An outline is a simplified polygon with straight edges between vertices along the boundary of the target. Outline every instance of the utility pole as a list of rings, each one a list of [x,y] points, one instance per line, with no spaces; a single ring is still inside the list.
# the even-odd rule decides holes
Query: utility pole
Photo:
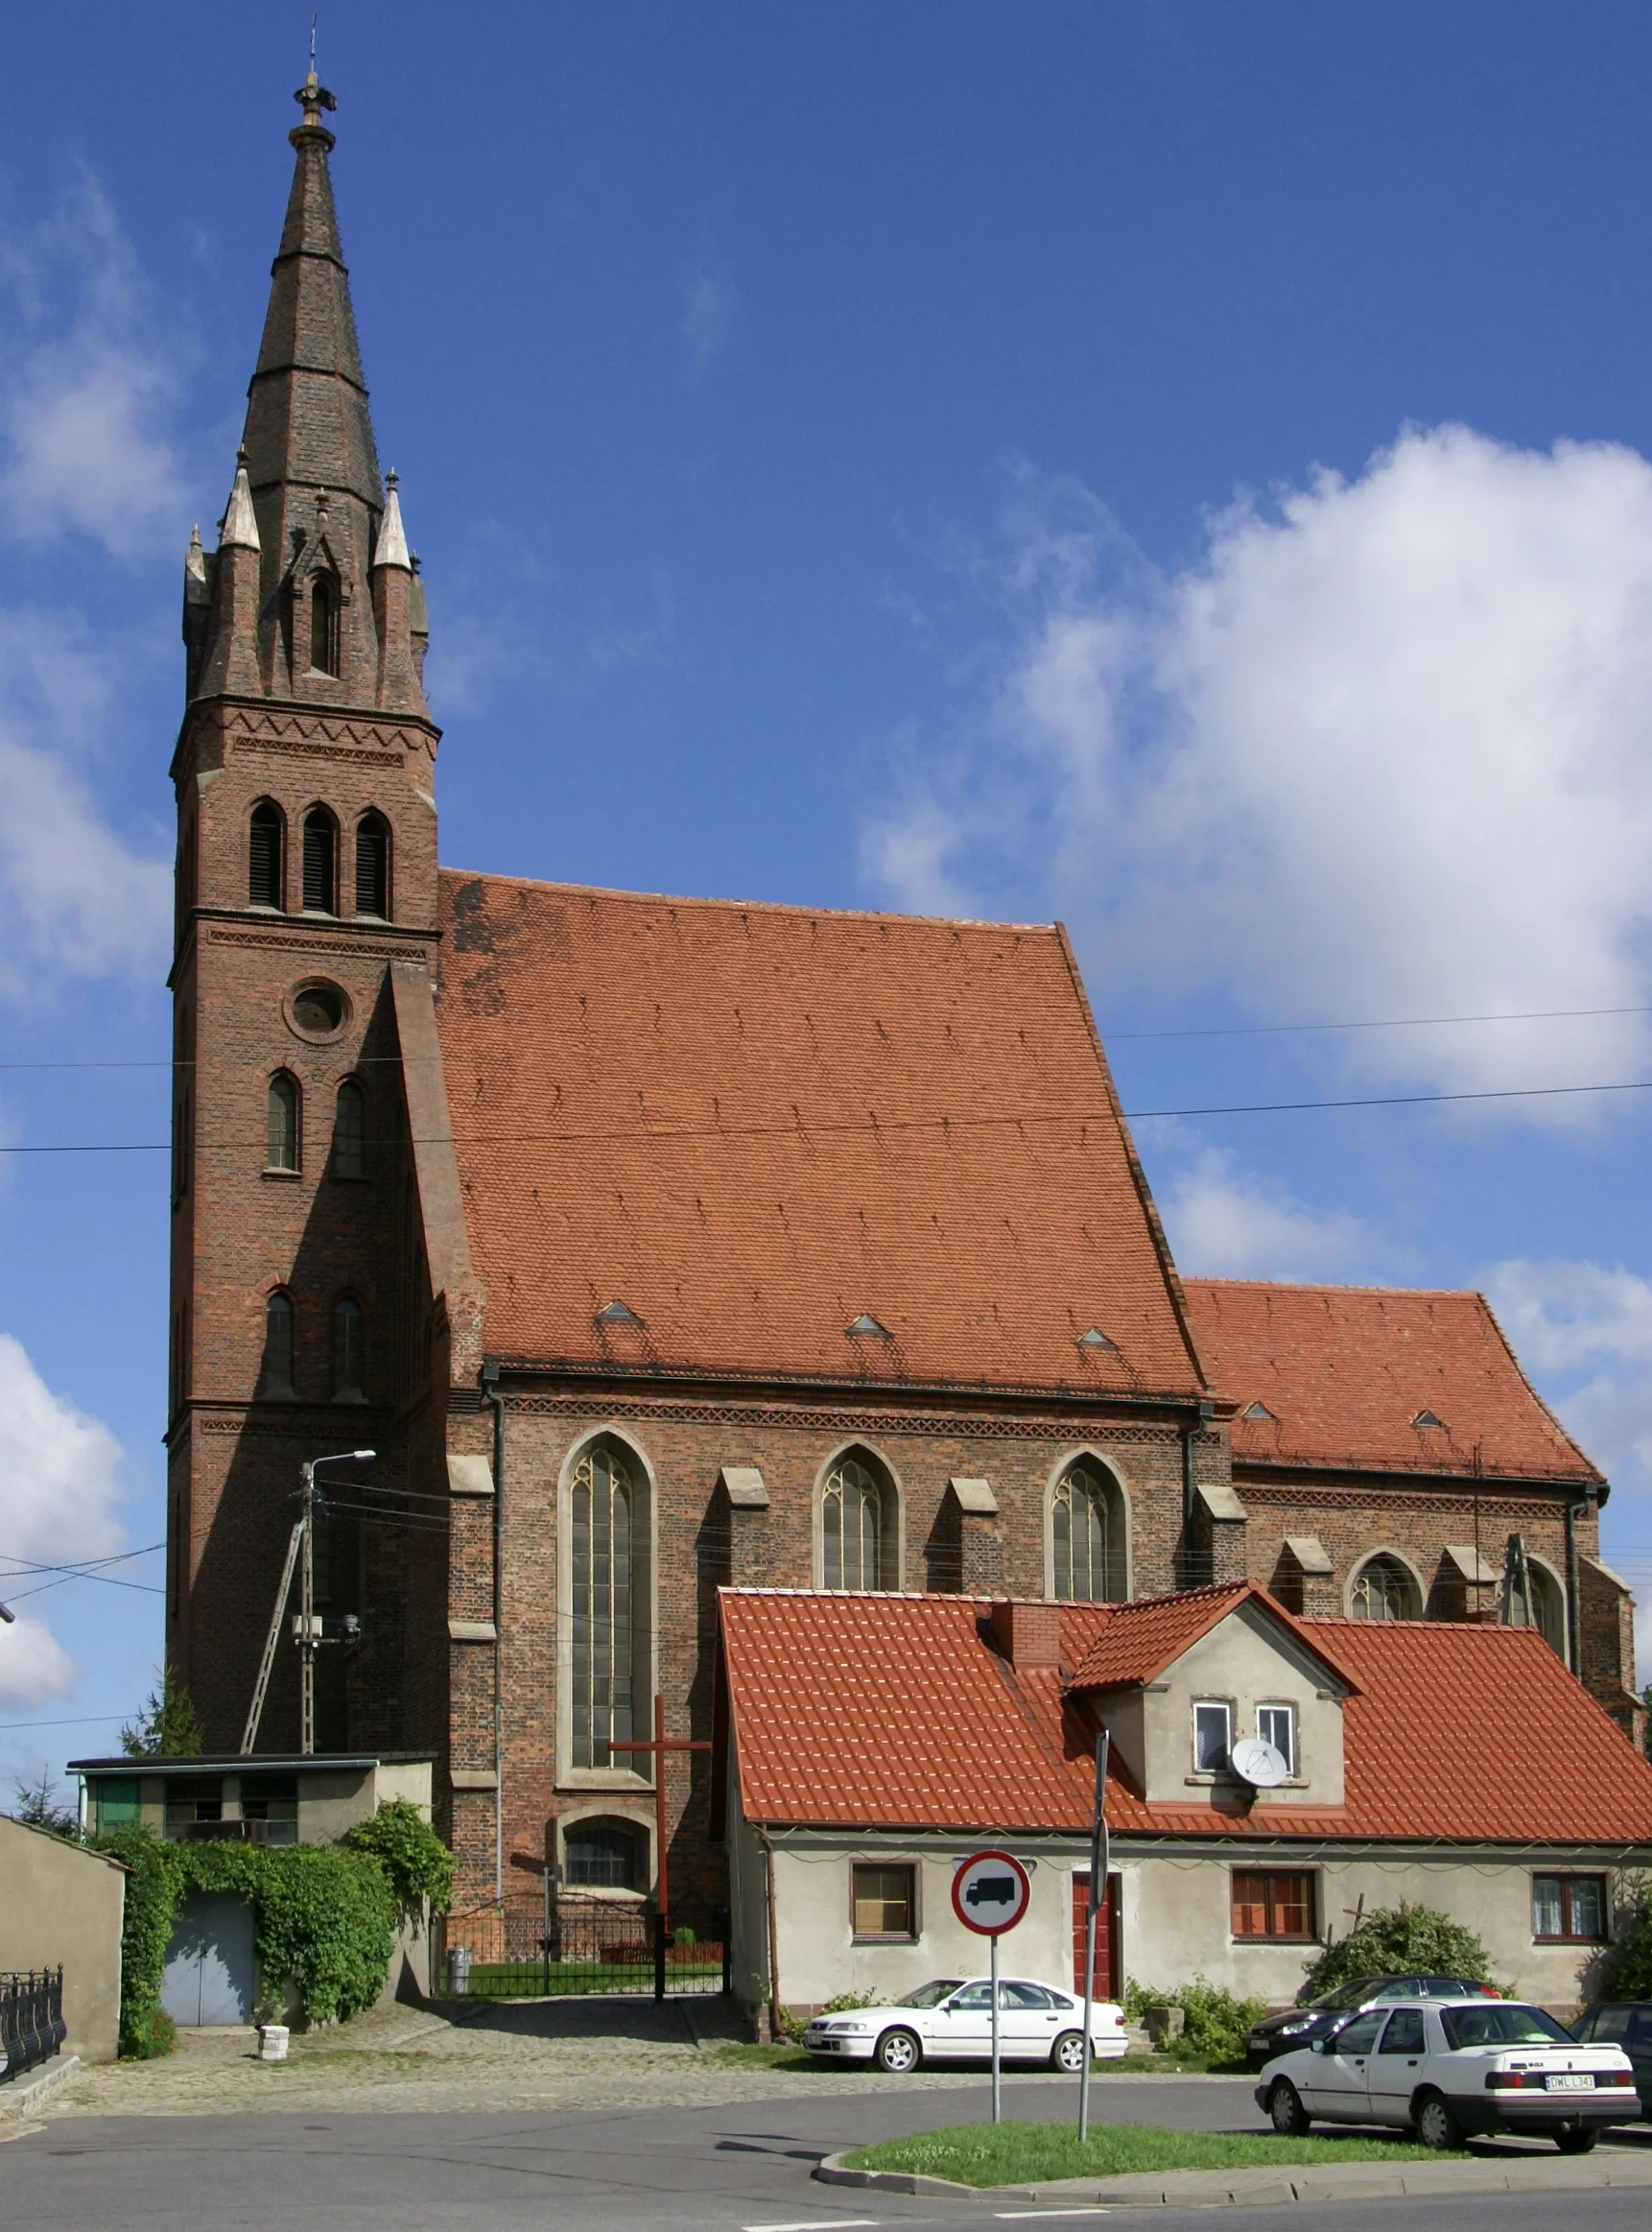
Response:
[[[241,1747],[242,1756],[250,1754],[256,1742],[284,1610],[289,1598],[295,1561],[300,1563],[300,1611],[295,1620],[295,1638],[300,1650],[300,1755],[308,1757],[314,1754],[314,1653],[320,1641],[314,1607],[314,1528],[316,1502],[315,1475],[322,1466],[348,1461],[370,1461],[377,1456],[374,1450],[343,1452],[307,1462],[301,1467],[300,1516],[294,1526],[278,1587],[271,1624]]]
[[[1090,1882],[1085,1932],[1084,2050],[1081,2067],[1078,2128],[1078,2138],[1081,2148],[1088,2138],[1097,1937],[1099,1916],[1106,1902],[1110,1855],[1105,1811],[1106,1777],[1110,1748],[1110,1731],[1103,1728],[1097,1739],[1095,1756],[1095,1791],[1090,1860]]]

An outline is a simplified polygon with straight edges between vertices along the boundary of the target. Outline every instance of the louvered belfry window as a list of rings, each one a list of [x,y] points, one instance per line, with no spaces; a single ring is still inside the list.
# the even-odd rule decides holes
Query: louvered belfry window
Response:
[[[1093,1469],[1074,1465],[1056,1486],[1051,1510],[1054,1595],[1063,1601],[1116,1602],[1124,1598],[1122,1527],[1116,1490]]]
[[[867,1467],[853,1458],[844,1458],[833,1468],[823,1486],[821,1515],[823,1585],[828,1589],[879,1591],[886,1585],[884,1579],[885,1499],[881,1484]]]
[[[295,1173],[300,1167],[299,1089],[295,1080],[287,1072],[279,1072],[270,1081],[267,1104],[267,1170]]]
[[[282,905],[283,818],[278,808],[265,800],[254,807],[249,821],[248,886],[248,904],[279,910]]]
[[[588,1769],[634,1767],[635,1755],[612,1751],[613,1742],[633,1737],[647,1603],[644,1500],[625,1456],[605,1442],[586,1449],[573,1472],[571,1508],[572,1719],[573,1765]]]
[[[386,819],[376,812],[369,812],[357,824],[355,843],[355,914],[384,919],[389,918],[389,830]]]
[[[313,582],[310,601],[311,616],[311,671],[336,676],[340,673],[339,603],[332,582],[324,574],[317,574]]]
[[[306,816],[303,827],[303,903],[305,911],[330,914],[335,911],[336,862],[336,830],[331,815],[323,808],[317,807]]]

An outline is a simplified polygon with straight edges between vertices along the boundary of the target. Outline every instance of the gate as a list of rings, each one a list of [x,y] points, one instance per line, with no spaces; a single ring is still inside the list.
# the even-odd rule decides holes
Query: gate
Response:
[[[62,2013],[63,1972],[61,1965],[55,1970],[0,1974],[0,2078],[15,2078],[38,2063],[54,2056],[60,2049],[67,2033]]]
[[[436,1928],[437,1990],[448,1986],[452,1954],[469,1954],[467,1992],[475,1996],[519,1999],[614,1994],[651,1995],[658,1999],[717,1994],[727,1988],[727,1925],[720,1916],[721,1937],[709,1942],[681,1928],[667,1935],[653,1908],[558,1891],[547,1901],[537,1894],[493,1902],[445,1917]]]

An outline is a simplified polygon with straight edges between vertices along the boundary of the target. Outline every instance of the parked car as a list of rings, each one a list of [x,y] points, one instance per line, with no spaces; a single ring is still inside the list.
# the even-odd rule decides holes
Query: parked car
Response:
[[[1616,2044],[1582,2044],[1540,2007],[1480,1997],[1471,2001],[1415,2001],[1368,2008],[1347,2017],[1333,2032],[1269,2063],[1254,2096],[1282,2135],[1301,2136],[1316,2119],[1335,2124],[1376,2124],[1413,2131],[1426,2146],[1453,2149],[1467,2136],[1500,2131],[1551,2138],[1564,2153],[1592,2149],[1601,2129],[1638,2115],[1639,2099],[1629,2056]]]
[[[1345,2015],[1375,2005],[1407,1999],[1446,1999],[1475,1997],[1500,1998],[1494,1986],[1451,1977],[1411,1975],[1351,1980],[1288,2009],[1280,2010],[1260,2020],[1247,2034],[1246,2045],[1249,2065],[1258,2069],[1273,2056],[1294,2050],[1329,2033]]]
[[[1572,2028],[1572,2035],[1581,2043],[1615,2043],[1626,2053],[1634,2068],[1638,2085],[1641,2115],[1652,2120],[1652,2002],[1612,2002],[1590,2009]]]
[[[805,2031],[804,2044],[810,2054],[836,2059],[869,2061],[894,2075],[915,2070],[924,2060],[990,2058],[992,2007],[990,1980],[947,1978],[931,1982],[896,2003],[816,2017]],[[1032,2060],[1074,2074],[1083,2066],[1083,2002],[1069,1992],[1029,1979],[1000,1979],[1000,2056],[1004,2060]],[[1092,2051],[1097,2058],[1120,2058],[1127,2050],[1121,2006],[1097,2001],[1094,2006],[1091,2030]]]

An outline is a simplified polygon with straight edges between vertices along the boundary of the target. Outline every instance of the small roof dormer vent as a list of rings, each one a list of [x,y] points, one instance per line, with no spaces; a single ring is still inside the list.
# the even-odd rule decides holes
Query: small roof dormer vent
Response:
[[[598,1326],[609,1328],[641,1328],[643,1322],[624,1300],[615,1297],[596,1313],[594,1321]]]
[[[1097,1327],[1092,1326],[1077,1338],[1076,1344],[1080,1350],[1089,1353],[1117,1352],[1117,1344]]]
[[[1445,1422],[1431,1410],[1426,1408],[1419,1411],[1414,1416],[1411,1422],[1414,1428],[1425,1430],[1445,1430]]]
[[[847,1338],[885,1341],[892,1340],[890,1333],[875,1317],[868,1313],[861,1313],[846,1326],[845,1333]]]
[[[1259,1400],[1251,1402],[1239,1414],[1243,1420],[1253,1422],[1277,1422],[1277,1415]]]

